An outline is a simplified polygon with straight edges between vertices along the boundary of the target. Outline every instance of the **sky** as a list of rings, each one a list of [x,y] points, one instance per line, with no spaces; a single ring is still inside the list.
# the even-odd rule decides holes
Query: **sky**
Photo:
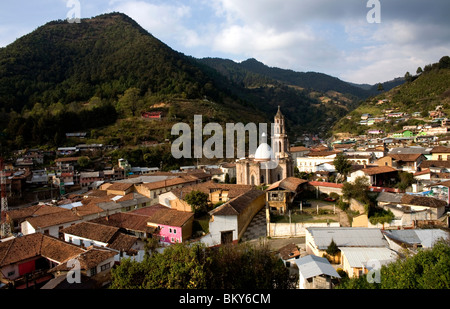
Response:
[[[176,51],[198,58],[215,57],[230,59],[239,62],[252,57],[269,66],[303,72],[313,71],[328,74],[349,82],[373,84],[404,76],[407,71],[414,74],[418,67],[437,62],[442,57],[450,54],[450,0],[444,0],[13,0],[0,0],[0,47],[6,46],[18,38],[53,20],[77,17],[90,18],[104,13],[121,12],[131,17],[150,33]]]

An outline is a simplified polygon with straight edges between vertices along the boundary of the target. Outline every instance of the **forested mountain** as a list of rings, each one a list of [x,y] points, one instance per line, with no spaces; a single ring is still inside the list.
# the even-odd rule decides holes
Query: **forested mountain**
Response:
[[[40,145],[57,146],[66,145],[65,132],[86,131],[93,141],[118,145],[135,145],[145,141],[161,141],[170,137],[170,128],[176,121],[192,122],[194,113],[204,115],[204,122],[271,122],[279,104],[286,116],[292,140],[301,133],[318,133],[325,134],[333,123],[352,110],[368,95],[367,91],[324,74],[316,73],[300,73],[268,67],[253,59],[237,64],[229,60],[219,59],[196,59],[177,52],[150,34],[129,17],[121,13],[110,13],[72,23],[63,20],[49,22],[0,50],[0,143],[11,149]],[[140,116],[142,111],[163,111],[166,120],[156,127],[143,121]]]

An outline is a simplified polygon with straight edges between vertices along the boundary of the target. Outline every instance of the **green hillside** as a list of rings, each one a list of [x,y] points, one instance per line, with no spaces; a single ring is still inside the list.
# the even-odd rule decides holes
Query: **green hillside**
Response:
[[[450,116],[450,57],[444,56],[437,63],[426,65],[420,74],[414,75],[407,73],[405,75],[406,83],[368,99],[345,117],[338,121],[333,128],[333,134],[341,133],[366,134],[368,127],[363,125],[357,125],[363,114],[369,114],[373,117],[384,117],[387,112],[403,112],[410,115],[415,114],[416,116],[406,121],[394,121],[380,124],[376,124],[370,127],[372,129],[381,129],[387,132],[401,129],[403,125],[414,124],[429,120],[429,112],[435,110],[437,106],[441,106],[444,113]]]

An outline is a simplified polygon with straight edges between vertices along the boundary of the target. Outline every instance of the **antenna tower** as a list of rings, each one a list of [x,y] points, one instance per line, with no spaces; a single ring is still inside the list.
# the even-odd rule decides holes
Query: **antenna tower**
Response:
[[[7,221],[6,218],[6,214],[8,210],[8,206],[6,190],[6,177],[4,169],[4,162],[2,157],[0,157],[0,170],[1,176],[0,174],[1,188],[1,221],[0,238],[4,238],[10,236],[11,234],[11,230],[10,225]]]

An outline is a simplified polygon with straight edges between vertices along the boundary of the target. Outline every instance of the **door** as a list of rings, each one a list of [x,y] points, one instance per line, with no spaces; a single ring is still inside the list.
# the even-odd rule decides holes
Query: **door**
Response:
[[[226,232],[221,232],[221,244],[227,244],[232,243],[233,239],[233,231],[224,231]]]

